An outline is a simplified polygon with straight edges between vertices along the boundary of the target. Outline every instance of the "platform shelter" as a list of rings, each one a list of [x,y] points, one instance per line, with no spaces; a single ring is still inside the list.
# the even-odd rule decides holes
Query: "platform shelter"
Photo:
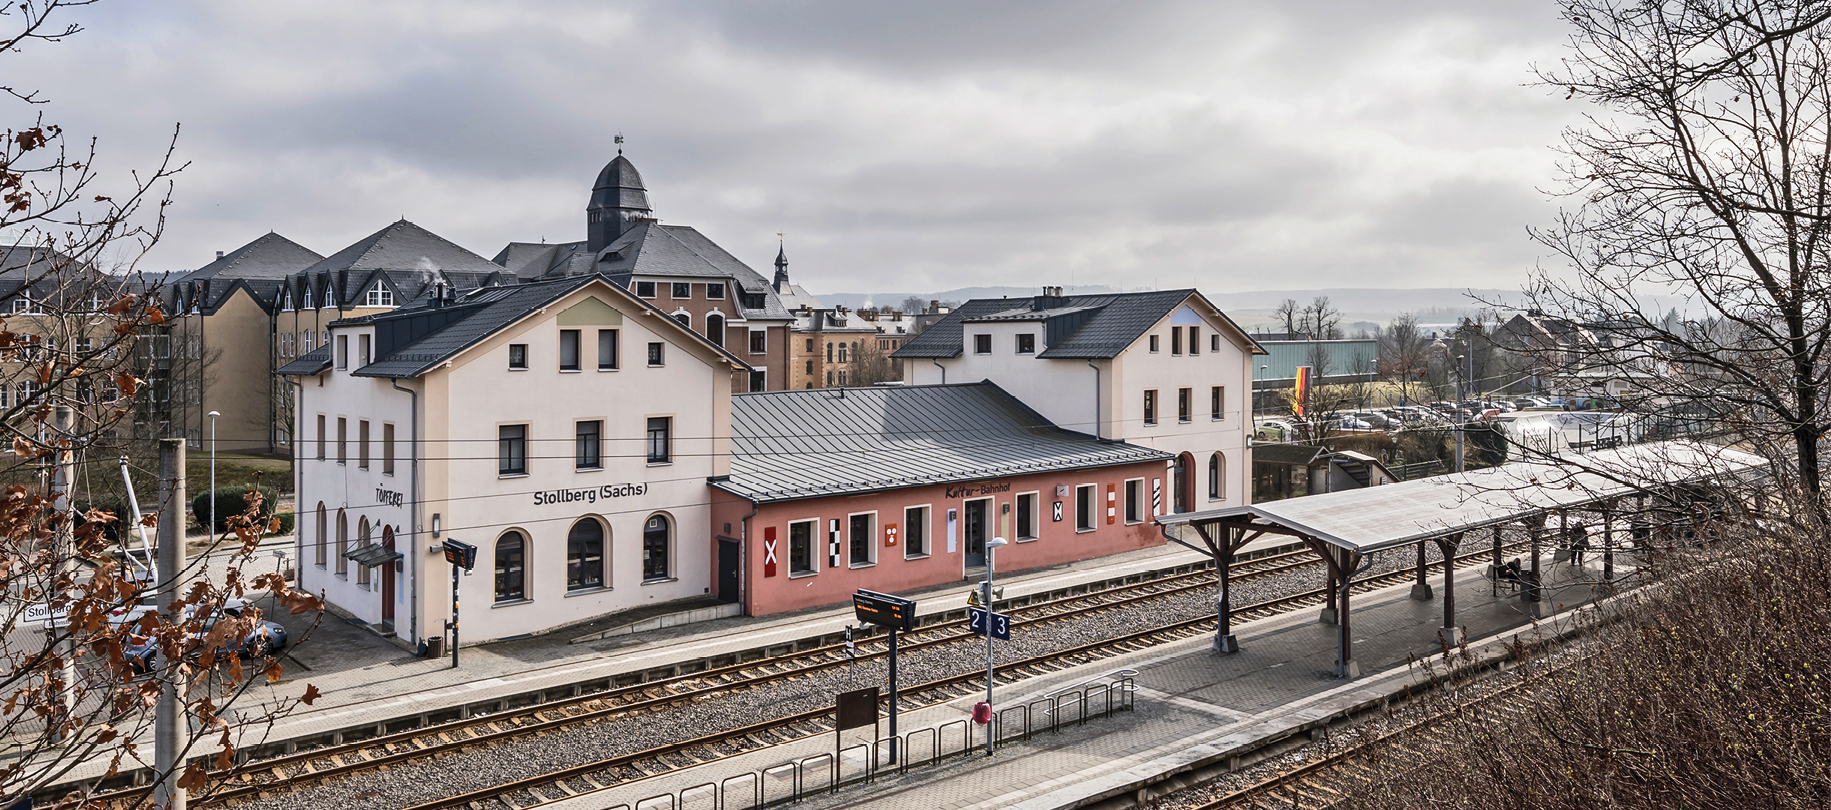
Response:
[[[1327,566],[1329,597],[1321,620],[1338,625],[1337,676],[1356,677],[1348,582],[1367,568],[1372,554],[1416,546],[1418,579],[1414,598],[1432,598],[1426,579],[1425,544],[1434,542],[1441,548],[1444,583],[1442,638],[1451,645],[1463,640],[1454,606],[1454,559],[1465,537],[1480,530],[1492,530],[1494,554],[1490,577],[1500,577],[1502,527],[1523,524],[1530,542],[1530,569],[1519,572],[1520,597],[1535,612],[1540,603],[1540,560],[1547,520],[1555,515],[1562,523],[1574,509],[1600,513],[1604,580],[1613,580],[1614,519],[1623,515],[1623,500],[1633,498],[1634,544],[1693,519],[1704,490],[1752,482],[1766,475],[1767,461],[1753,454],[1695,441],[1675,439],[1564,458],[1520,461],[1486,469],[1260,504],[1160,516],[1156,521],[1166,529],[1187,525],[1199,535],[1216,561],[1219,584],[1216,650],[1228,654],[1239,649],[1232,627],[1228,572],[1236,553],[1248,543],[1267,534],[1292,536],[1320,554]]]

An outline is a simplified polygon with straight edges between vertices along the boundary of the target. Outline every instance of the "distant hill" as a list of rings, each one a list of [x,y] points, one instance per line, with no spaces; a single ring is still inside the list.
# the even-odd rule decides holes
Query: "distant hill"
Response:
[[[1491,301],[1507,301],[1517,297],[1517,291],[1491,289],[1429,288],[1403,289],[1344,288],[1313,290],[1279,290],[1219,293],[1207,292],[1211,300],[1247,329],[1272,324],[1271,312],[1285,299],[1294,299],[1305,305],[1321,294],[1329,297],[1333,306],[1343,313],[1343,325],[1384,324],[1400,313],[1413,312],[1430,323],[1450,323],[1481,308],[1470,296]],[[962,287],[939,292],[846,293],[816,294],[826,304],[852,307],[898,305],[911,296],[923,301],[963,301],[975,298],[1022,298],[1037,294],[1038,287]],[[1100,284],[1065,288],[1067,294],[1099,294],[1117,292],[1117,288]]]

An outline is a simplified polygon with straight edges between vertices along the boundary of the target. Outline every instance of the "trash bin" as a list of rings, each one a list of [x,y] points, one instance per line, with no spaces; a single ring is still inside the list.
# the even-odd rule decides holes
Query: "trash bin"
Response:
[[[445,638],[442,636],[429,637],[426,641],[426,655],[430,658],[438,658],[443,657],[445,648]]]

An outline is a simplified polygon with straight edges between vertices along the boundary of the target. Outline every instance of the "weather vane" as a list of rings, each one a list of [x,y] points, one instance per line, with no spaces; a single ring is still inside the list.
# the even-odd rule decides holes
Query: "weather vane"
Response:
[[[618,148],[617,150],[619,155],[623,155],[622,145],[624,142],[624,137],[620,132],[614,137],[614,142]]]

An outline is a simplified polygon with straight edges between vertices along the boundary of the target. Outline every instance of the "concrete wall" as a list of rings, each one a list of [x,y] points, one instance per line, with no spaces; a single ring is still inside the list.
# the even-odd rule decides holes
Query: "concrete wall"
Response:
[[[1022,493],[1036,493],[1038,538],[1013,542],[996,553],[997,571],[1012,572],[1161,545],[1163,536],[1149,520],[1148,502],[1153,478],[1162,478],[1162,465],[1147,463],[894,490],[857,496],[824,498],[762,505],[748,523],[744,569],[747,614],[764,615],[848,601],[855,590],[862,588],[891,593],[967,580],[963,532],[966,501],[991,498],[992,534],[1015,540],[1015,500]],[[848,556],[849,517],[873,512],[874,562],[852,566]],[[799,575],[791,570],[790,524],[809,520],[814,523],[814,572]],[[925,555],[914,555],[904,510],[917,506],[930,507]],[[752,504],[722,493],[714,501],[714,524],[730,523],[737,529]],[[1075,487],[1094,484],[1094,530],[1075,530]],[[1128,524],[1124,519],[1125,480],[1140,478],[1141,522]],[[830,520],[839,520],[840,566],[829,566],[827,532]],[[956,510],[956,528],[950,549],[947,511]],[[1109,485],[1115,495],[1111,523],[1106,510]],[[1053,521],[1053,503],[1063,502],[1063,520]],[[772,576],[767,559],[773,541],[776,564]],[[891,546],[887,526],[897,524],[897,542]],[[1066,496],[1056,496],[1058,484],[1068,486]]]

